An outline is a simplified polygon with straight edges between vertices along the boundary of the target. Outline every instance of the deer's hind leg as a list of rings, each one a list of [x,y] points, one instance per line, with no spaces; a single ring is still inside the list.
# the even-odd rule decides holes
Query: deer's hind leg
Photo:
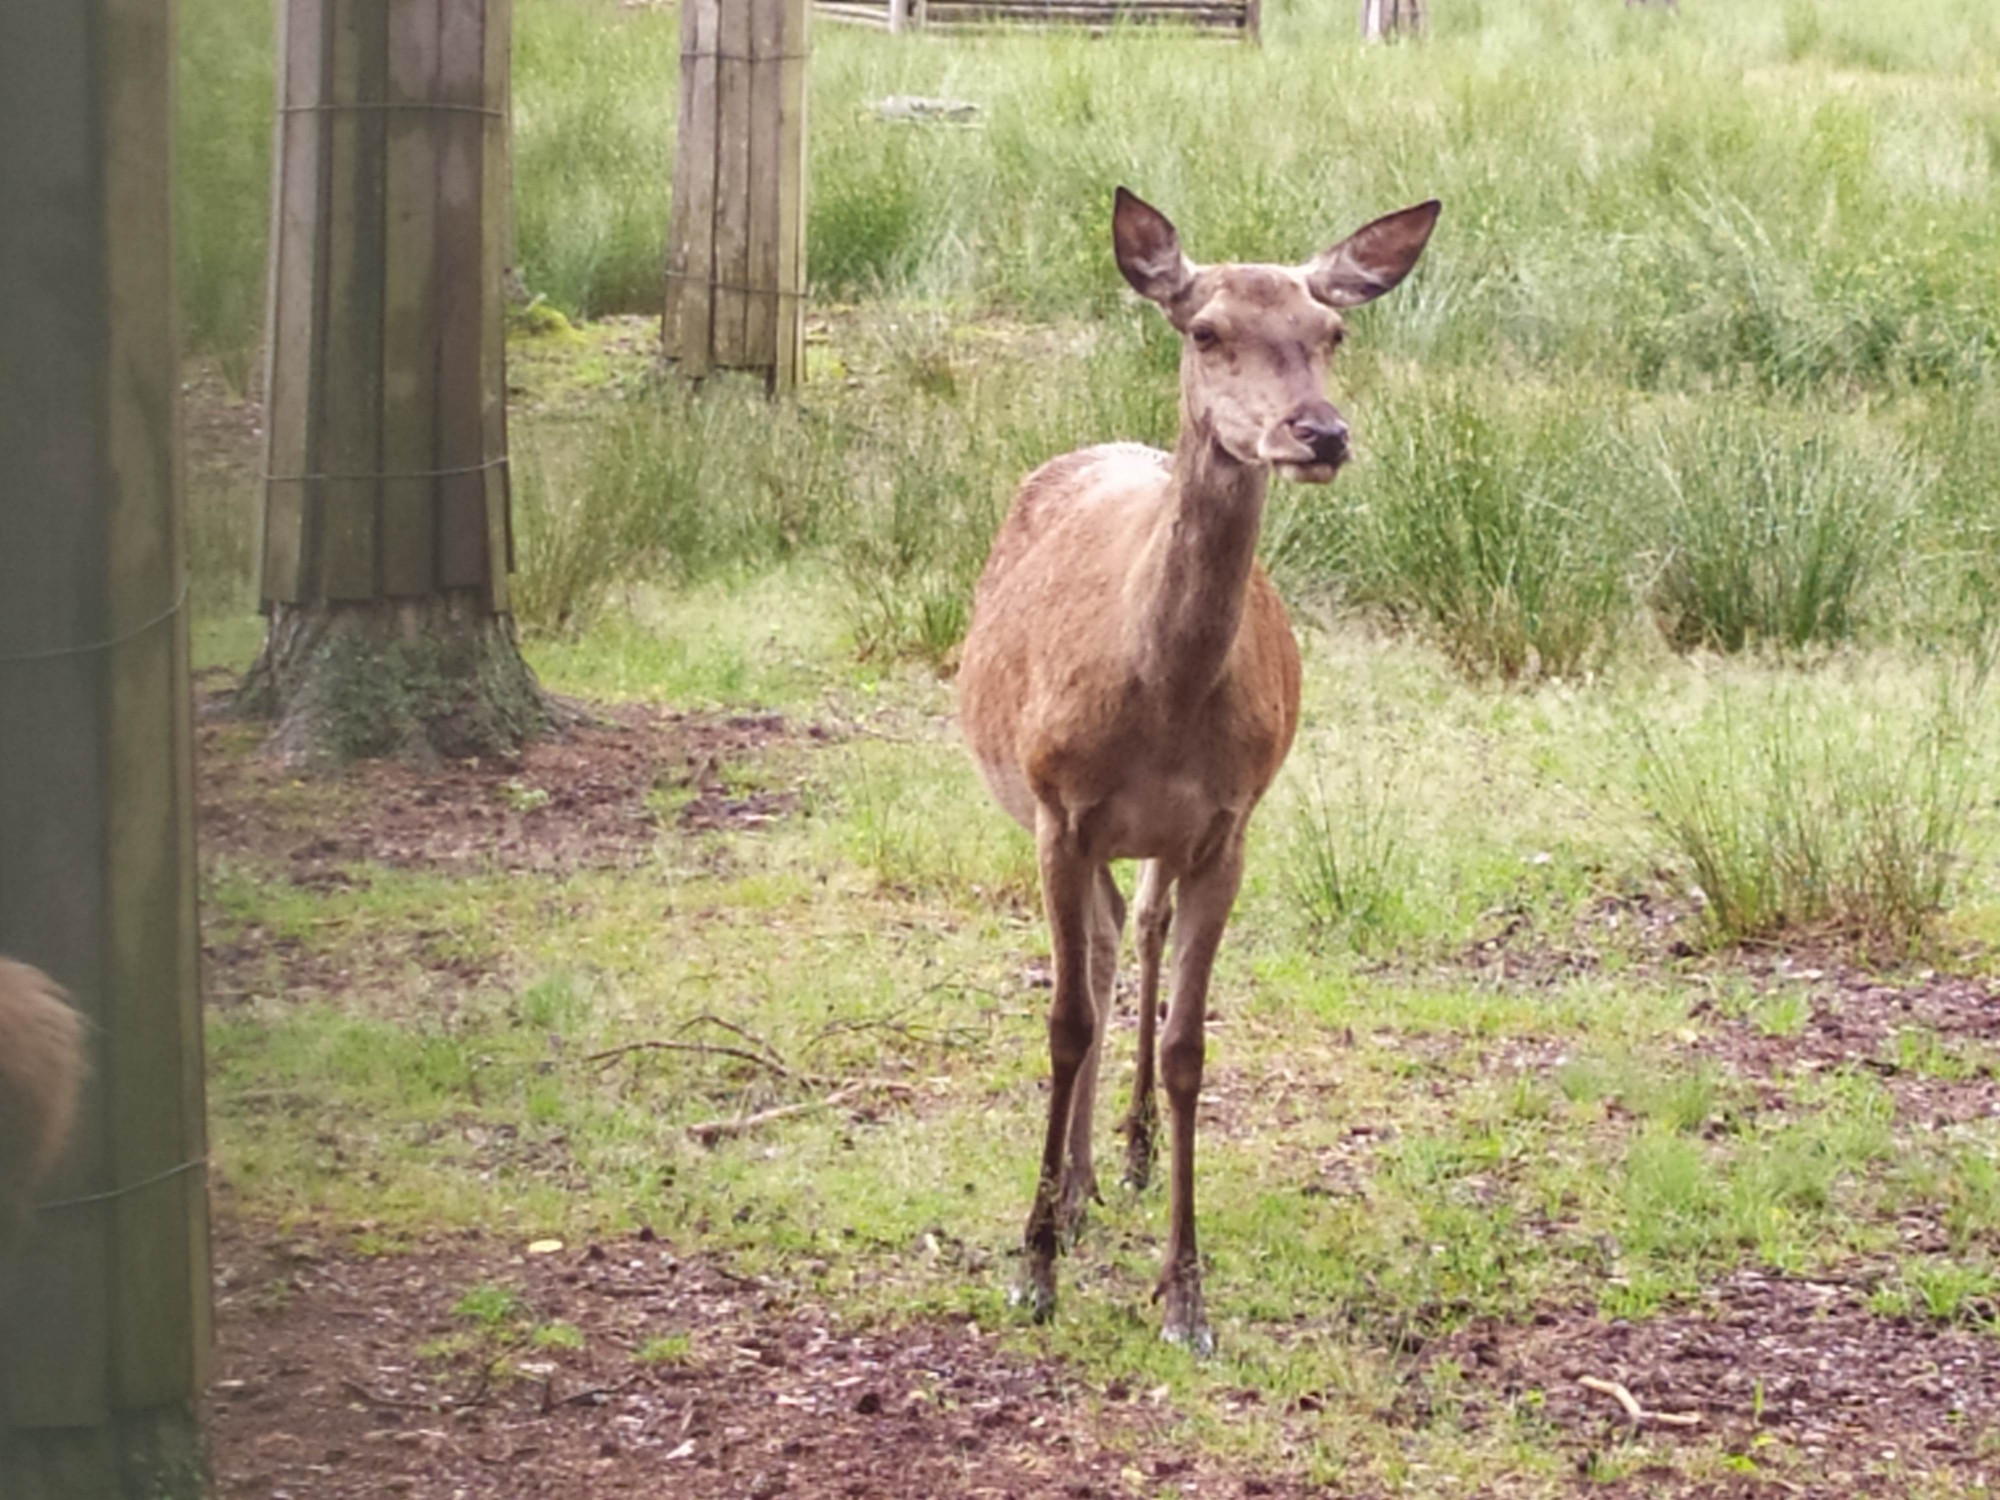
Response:
[[[1116,985],[1119,952],[1127,906],[1108,865],[1098,865],[1093,881],[1089,933],[1089,977],[1095,1024],[1093,1040],[1078,1073],[1069,1124],[1068,1159],[1060,1205],[1063,1242],[1072,1244],[1084,1221],[1090,1202],[1102,1202],[1094,1167],[1092,1130],[1095,1098]]]

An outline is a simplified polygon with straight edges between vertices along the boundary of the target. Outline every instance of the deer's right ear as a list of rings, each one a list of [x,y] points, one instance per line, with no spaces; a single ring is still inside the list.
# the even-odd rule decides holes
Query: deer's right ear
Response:
[[[1142,295],[1166,308],[1184,294],[1191,285],[1196,271],[1182,251],[1175,226],[1157,210],[1120,185],[1116,191],[1113,224],[1114,249],[1118,266],[1130,285]]]

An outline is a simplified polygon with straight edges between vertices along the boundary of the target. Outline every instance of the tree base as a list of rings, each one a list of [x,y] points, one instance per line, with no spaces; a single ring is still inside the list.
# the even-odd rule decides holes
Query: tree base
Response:
[[[199,1427],[192,1409],[176,1406],[115,1415],[107,1425],[86,1428],[0,1429],[0,1493],[12,1500],[204,1500],[211,1494],[207,1458]]]
[[[423,598],[271,606],[265,647],[234,697],[237,712],[273,721],[270,745],[289,762],[345,761],[376,757],[425,760],[511,755],[557,720],[557,711],[518,652],[511,617],[492,613],[479,590],[460,590]]]

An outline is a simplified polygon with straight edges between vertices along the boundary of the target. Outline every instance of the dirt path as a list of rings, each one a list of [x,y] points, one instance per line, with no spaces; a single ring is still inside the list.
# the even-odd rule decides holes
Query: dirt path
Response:
[[[1310,1492],[1292,1482],[1237,1474],[1172,1442],[1170,1415],[1134,1392],[1089,1390],[1060,1368],[1019,1358],[971,1325],[936,1323],[872,1330],[842,1329],[834,1311],[701,1259],[683,1259],[649,1236],[528,1256],[479,1240],[440,1241],[413,1253],[365,1257],[315,1249],[224,1219],[218,1250],[220,1359],[208,1422],[222,1500],[370,1500],[403,1494],[429,1497],[674,1495],[675,1500],[1061,1498],[1155,1495],[1169,1481],[1183,1497],[1299,1496]]]

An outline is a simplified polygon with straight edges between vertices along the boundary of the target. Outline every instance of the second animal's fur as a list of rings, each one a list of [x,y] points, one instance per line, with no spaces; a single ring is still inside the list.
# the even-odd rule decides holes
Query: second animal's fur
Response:
[[[76,1099],[84,1068],[84,1037],[81,1017],[62,999],[60,990],[40,970],[0,957],[0,1231],[12,1226],[26,1207],[29,1194],[60,1155],[73,1123]]]

